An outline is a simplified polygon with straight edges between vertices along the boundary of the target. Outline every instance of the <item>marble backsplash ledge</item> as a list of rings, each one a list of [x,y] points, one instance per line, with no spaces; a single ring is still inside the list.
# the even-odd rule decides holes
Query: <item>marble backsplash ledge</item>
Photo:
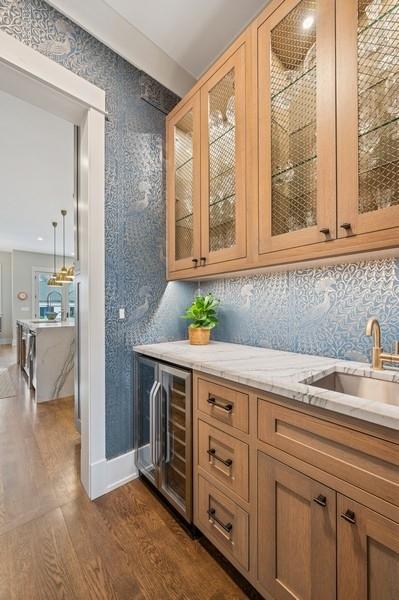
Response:
[[[213,338],[218,340],[358,361],[370,361],[372,340],[364,335],[367,318],[377,315],[381,324],[384,348],[390,351],[395,341],[399,339],[399,259],[388,258],[357,263],[336,265],[285,272],[277,272],[203,282],[199,284],[201,292],[211,291],[221,300],[220,323],[213,333]]]

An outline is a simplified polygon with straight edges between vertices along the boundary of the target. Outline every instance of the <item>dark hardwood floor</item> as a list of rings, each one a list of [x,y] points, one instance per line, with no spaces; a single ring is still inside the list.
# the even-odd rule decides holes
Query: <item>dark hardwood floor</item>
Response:
[[[8,367],[17,390],[17,397],[0,399],[0,600],[73,599],[113,600],[148,599],[211,600],[244,599],[245,595],[198,542],[192,540],[142,482],[137,480],[93,502],[89,501],[79,482],[79,464],[80,442],[74,427],[72,402],[57,401],[36,405],[15,363],[15,350],[0,345],[0,367]]]

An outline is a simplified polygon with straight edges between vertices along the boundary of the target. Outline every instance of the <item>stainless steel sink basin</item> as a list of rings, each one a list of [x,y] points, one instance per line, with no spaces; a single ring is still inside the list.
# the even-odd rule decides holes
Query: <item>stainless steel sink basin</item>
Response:
[[[399,382],[388,381],[381,379],[376,379],[364,376],[344,373],[336,371],[309,384],[309,385],[327,390],[329,390],[351,395],[364,399],[399,406]]]

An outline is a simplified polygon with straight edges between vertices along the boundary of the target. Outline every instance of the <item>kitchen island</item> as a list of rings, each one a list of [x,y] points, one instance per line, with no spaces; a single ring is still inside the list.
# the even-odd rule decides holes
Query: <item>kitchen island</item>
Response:
[[[74,392],[74,366],[75,344],[75,321],[71,320],[60,322],[29,320],[17,320],[17,351],[18,363],[27,376],[30,387],[35,390],[35,398],[37,402],[43,402],[73,396]]]

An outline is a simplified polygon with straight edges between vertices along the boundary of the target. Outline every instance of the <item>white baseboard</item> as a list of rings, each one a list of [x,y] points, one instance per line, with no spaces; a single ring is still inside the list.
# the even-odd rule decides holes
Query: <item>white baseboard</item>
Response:
[[[129,452],[110,460],[104,460],[91,465],[91,491],[90,496],[92,500],[112,491],[121,486],[137,478],[139,474],[135,464],[135,449]]]

